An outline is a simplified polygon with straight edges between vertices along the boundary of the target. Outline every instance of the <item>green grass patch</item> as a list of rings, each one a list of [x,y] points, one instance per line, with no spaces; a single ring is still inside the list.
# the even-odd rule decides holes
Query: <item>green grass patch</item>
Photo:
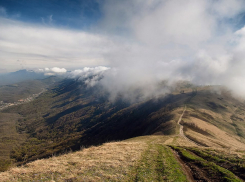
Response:
[[[165,176],[167,176],[167,181],[181,181],[183,182],[188,181],[184,173],[183,172],[182,168],[178,161],[176,159],[170,148],[166,146],[161,146],[163,151],[164,161],[165,170],[164,171]]]
[[[133,171],[133,175],[131,177],[130,181],[158,181],[157,176],[158,176],[157,173],[157,168],[158,152],[155,147],[155,146],[150,144],[147,150],[143,153],[142,158],[137,166]],[[159,171],[159,168],[158,169]]]
[[[243,158],[235,157],[234,155],[230,155],[222,153],[218,151],[205,149],[201,150],[197,148],[187,147],[185,148],[189,150],[192,152],[208,161],[213,162],[218,165],[222,165],[225,168],[231,171],[238,176],[243,179],[245,179],[245,173],[244,175],[245,167],[245,162]]]
[[[182,182],[188,181],[185,175],[182,170],[182,168],[174,156],[170,148],[166,146],[164,146],[160,144],[149,144],[149,145],[148,149],[144,152],[140,161],[136,167],[131,174],[129,182],[130,181],[184,181]]]
[[[239,179],[232,173],[232,172],[224,168],[217,165],[213,162],[208,161],[203,159],[203,158],[196,155],[195,155],[184,148],[180,147],[172,146],[172,148],[178,152],[183,159],[185,161],[193,164],[197,166],[202,170],[203,170],[207,173],[209,178],[212,179],[212,178],[215,179],[219,178],[221,181],[236,182],[243,181]]]

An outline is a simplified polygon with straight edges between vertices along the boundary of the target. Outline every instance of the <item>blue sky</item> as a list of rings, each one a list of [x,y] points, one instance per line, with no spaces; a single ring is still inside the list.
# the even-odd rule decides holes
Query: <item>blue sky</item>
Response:
[[[97,23],[101,17],[101,13],[100,6],[103,1],[89,0],[58,0],[0,0],[0,6],[6,10],[6,15],[7,17],[26,22],[38,24],[46,24],[61,27],[80,29],[88,28],[92,25]]]

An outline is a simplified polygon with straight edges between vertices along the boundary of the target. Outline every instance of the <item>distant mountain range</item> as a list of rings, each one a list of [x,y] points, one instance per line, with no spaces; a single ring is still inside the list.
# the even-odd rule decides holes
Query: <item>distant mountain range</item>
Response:
[[[32,80],[38,79],[42,79],[46,77],[48,77],[43,74],[45,73],[40,73],[29,70],[23,69],[24,70],[19,70],[15,72],[5,73],[7,74],[1,74],[0,77],[0,85],[4,85],[16,83],[21,81]]]

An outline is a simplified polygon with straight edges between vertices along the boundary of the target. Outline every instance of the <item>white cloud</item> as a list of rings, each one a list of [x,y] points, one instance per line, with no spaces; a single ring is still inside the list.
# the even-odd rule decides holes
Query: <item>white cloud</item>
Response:
[[[52,72],[57,73],[65,73],[68,71],[64,68],[62,68],[54,67],[50,69]]]
[[[112,51],[106,54],[106,57],[113,66],[117,68],[115,72],[108,72],[102,81],[103,85],[109,90],[114,98],[117,93],[123,92],[127,98],[131,98],[134,88],[140,88],[145,91],[142,94],[146,97],[153,93],[157,93],[158,88],[157,84],[162,80],[169,80],[173,82],[180,79],[187,80],[200,84],[220,84],[228,86],[234,91],[239,90],[245,92],[242,85],[241,78],[245,79],[245,75],[243,69],[245,65],[245,55],[244,51],[245,45],[245,37],[243,33],[243,29],[234,33],[236,30],[235,24],[241,13],[245,11],[245,1],[241,0],[220,0],[216,1],[196,0],[178,1],[180,0],[156,0],[134,1],[128,0],[116,2],[108,0],[104,6],[105,15],[105,19],[101,22],[102,26],[106,31],[118,33],[118,29],[123,32],[124,37],[130,36],[130,41],[120,45]]]
[[[236,31],[236,22],[245,10],[245,0],[188,0],[184,1],[174,0],[130,0],[118,1],[106,0],[102,8],[104,17],[97,26],[91,27],[95,32],[78,31],[27,24],[2,18],[0,20],[0,65],[5,69],[16,66],[16,59],[32,67],[41,67],[46,64],[49,69],[45,72],[53,73],[51,68],[57,66],[68,69],[73,68],[78,70],[71,72],[70,76],[78,76],[85,81],[87,85],[92,86],[99,83],[115,98],[118,93],[122,94],[130,100],[138,92],[144,98],[168,92],[168,87],[158,87],[163,80],[168,80],[167,86],[178,80],[188,80],[200,84],[223,84],[240,93],[245,93],[242,80],[245,79],[245,73],[243,69],[245,65],[245,28]],[[99,65],[109,65],[110,71],[105,67],[93,67]],[[86,66],[82,69],[76,69]]]
[[[36,72],[40,72],[45,74],[46,75],[61,75],[66,73],[68,71],[64,68],[60,68],[58,67],[48,68],[47,67],[43,69],[42,68],[36,69],[33,70]]]
[[[99,66],[95,67],[85,67],[82,69],[78,69],[73,71],[69,73],[68,77],[80,79],[78,80],[85,82],[86,85],[90,87],[92,87],[96,85],[103,77],[105,72],[106,71],[110,69],[109,67],[102,66]]]
[[[219,0],[215,1],[212,1],[214,2],[210,5],[212,6],[211,8],[219,17],[224,18],[231,18],[244,10],[245,1],[243,0]]]
[[[11,68],[19,69],[18,65],[16,65],[16,60],[25,60],[30,67],[40,67],[43,65],[56,66],[57,64],[67,68],[67,66],[71,68],[102,64],[108,63],[104,60],[102,55],[108,51],[111,45],[111,41],[104,36],[81,31],[68,30],[27,24],[7,19],[0,18],[0,63],[7,62],[6,68]]]

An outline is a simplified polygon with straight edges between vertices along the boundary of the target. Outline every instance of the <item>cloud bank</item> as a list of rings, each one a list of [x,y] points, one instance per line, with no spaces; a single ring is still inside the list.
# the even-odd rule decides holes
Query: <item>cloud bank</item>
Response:
[[[88,87],[92,87],[98,84],[103,78],[106,71],[110,70],[110,68],[108,67],[102,66],[98,66],[96,67],[85,67],[82,69],[78,69],[73,71],[68,74],[68,77],[73,78],[74,78],[85,83]]]
[[[122,35],[126,37],[130,37],[130,41],[123,43],[113,51],[105,54],[106,59],[115,67],[117,68],[117,72],[110,76],[106,76],[103,80],[104,85],[114,94],[115,90],[119,92],[123,89],[125,94],[130,94],[129,90],[133,87],[138,86],[146,91],[142,94],[147,96],[151,93],[157,93],[157,86],[162,80],[166,80],[170,83],[180,80],[187,80],[196,84],[221,85],[228,86],[236,95],[245,96],[245,88],[242,80],[245,80],[244,70],[245,62],[244,46],[245,44],[243,22],[239,22],[245,10],[245,1],[239,0],[220,0],[216,1],[196,0],[188,0],[183,2],[176,0],[167,0],[135,1],[125,0],[127,1],[113,3],[109,0],[104,6],[105,18],[100,24],[109,32],[117,32],[118,29],[124,32]]]
[[[73,68],[87,66],[94,66],[98,64],[107,64],[102,55],[107,52],[111,45],[110,40],[104,36],[82,31],[56,28],[38,25],[34,25],[0,17],[0,58],[1,66],[9,70],[22,68],[29,69],[47,66],[52,67],[60,66],[68,68]],[[17,61],[25,62],[21,66]]]
[[[38,73],[45,73],[43,74],[47,76],[56,75],[62,75],[66,73],[68,71],[64,68],[55,67],[51,68],[47,68],[41,69],[43,68],[33,70]]]
[[[245,88],[244,84],[245,76],[245,29],[244,24],[245,0],[188,0],[184,1],[174,0],[130,0],[118,1],[106,0],[101,3],[102,16],[98,24],[91,26],[89,32],[84,30],[75,30],[58,28],[53,26],[28,24],[4,18],[0,18],[0,60],[4,70],[16,64],[17,59],[32,67],[63,67],[67,69],[76,69],[70,76],[79,75],[79,79],[88,80],[86,84],[92,86],[100,84],[115,98],[119,93],[130,100],[135,94],[145,98],[163,94],[169,92],[170,86],[178,80],[187,80],[196,84],[215,84],[228,86],[236,95],[245,96]],[[108,66],[89,68],[88,66],[97,66],[102,65]],[[86,66],[84,69],[77,69],[77,68]],[[6,14],[5,8],[1,12]],[[112,69],[104,69],[108,67]]]

